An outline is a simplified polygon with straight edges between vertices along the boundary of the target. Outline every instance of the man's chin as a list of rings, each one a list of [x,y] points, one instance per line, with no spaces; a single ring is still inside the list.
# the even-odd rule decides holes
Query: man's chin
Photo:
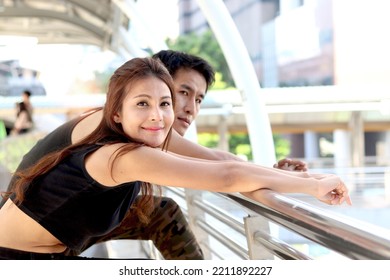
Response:
[[[173,128],[179,135],[184,136],[185,132],[186,133],[187,130],[188,129],[181,126],[174,126]]]

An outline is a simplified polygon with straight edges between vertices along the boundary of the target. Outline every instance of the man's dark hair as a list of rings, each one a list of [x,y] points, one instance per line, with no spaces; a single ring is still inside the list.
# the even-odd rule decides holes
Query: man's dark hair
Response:
[[[205,78],[207,86],[206,90],[214,83],[215,79],[215,72],[210,64],[205,60],[200,57],[182,52],[178,51],[168,50],[163,50],[156,53],[152,56],[155,59],[159,59],[165,66],[168,70],[172,77],[174,77],[176,73],[179,69],[186,68],[194,70],[198,72]]]

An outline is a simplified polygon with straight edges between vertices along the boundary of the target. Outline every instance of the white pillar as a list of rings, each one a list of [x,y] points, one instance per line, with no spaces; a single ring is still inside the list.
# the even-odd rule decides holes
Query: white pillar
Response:
[[[305,160],[309,162],[318,158],[319,158],[320,153],[319,152],[319,146],[317,133],[313,131],[305,131],[304,134],[304,150]]]
[[[351,137],[349,132],[345,130],[337,129],[333,132],[334,146],[334,162],[335,168],[341,167],[345,167],[350,166],[352,161],[351,158]]]
[[[390,161],[390,131],[386,131],[385,134],[385,139],[384,143],[385,141],[384,158],[385,160],[389,165]]]
[[[355,167],[359,167],[364,165],[364,155],[365,157],[364,149],[364,121],[363,123],[362,113],[359,111],[353,111],[351,114],[351,118],[349,123],[349,127],[351,132],[351,136],[352,158],[352,165]]]
[[[390,162],[390,131],[385,131],[384,144],[384,155],[382,164],[385,164],[389,166]],[[390,169],[387,169],[385,172],[385,176],[384,185],[385,191],[384,190],[386,202],[387,201],[390,201]]]
[[[229,152],[229,135],[228,129],[227,116],[223,115],[219,117],[220,119],[220,121],[218,127],[218,132],[219,138],[218,147],[219,149],[224,151]]]

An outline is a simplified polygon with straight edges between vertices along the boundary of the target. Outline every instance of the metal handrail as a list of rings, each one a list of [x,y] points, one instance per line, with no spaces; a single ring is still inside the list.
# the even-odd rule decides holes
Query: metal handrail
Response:
[[[261,201],[254,201],[238,194],[226,194],[222,193],[214,194],[238,205],[251,216],[260,216],[267,220],[275,223],[282,227],[292,231],[303,237],[349,258],[354,259],[390,259],[390,231],[374,225],[332,212],[284,195],[267,190],[262,190],[263,194]],[[283,259],[312,259],[291,246],[268,233],[255,224],[251,231],[252,236],[247,236],[247,240],[251,239],[262,245],[262,250],[267,250],[273,255]],[[237,231],[237,224],[229,213],[222,211],[215,211],[219,208],[215,207],[199,195],[190,199],[192,206],[199,208],[202,211],[225,223]],[[204,232],[210,233],[205,228],[205,224],[200,228],[198,223],[199,219],[196,217],[192,219],[197,221],[193,226],[198,227]],[[253,248],[253,243],[248,242],[248,246],[249,250],[259,250],[259,248]],[[230,248],[230,239],[226,238],[224,243],[227,248]],[[184,194],[175,190],[176,195],[182,196]],[[225,222],[230,219],[232,222]]]
[[[301,260],[309,260],[313,259],[297,250],[288,244],[267,233],[263,231],[256,231],[253,238],[266,249],[274,255],[282,259]]]
[[[221,232],[211,227],[203,221],[199,220],[196,223],[202,230],[206,232],[217,240],[223,244],[233,252],[238,255],[245,259],[249,258],[248,257],[247,251],[241,246],[233,240],[227,236],[222,234]]]
[[[236,194],[225,194],[225,196],[238,203],[247,209],[299,234],[318,244],[322,245],[352,259],[390,259],[390,231],[374,225],[356,220],[352,218],[320,209],[316,207],[286,196],[269,190],[260,190],[263,194],[260,202],[257,202]]]
[[[243,224],[231,218],[231,216],[227,213],[221,210],[210,203],[204,200],[196,200],[195,199],[194,204],[195,205],[201,209],[201,210],[217,219],[244,236],[245,235],[245,231],[243,227]]]

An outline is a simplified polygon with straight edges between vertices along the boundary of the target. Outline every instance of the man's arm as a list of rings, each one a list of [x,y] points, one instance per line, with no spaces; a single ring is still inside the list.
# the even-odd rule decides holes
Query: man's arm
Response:
[[[201,145],[195,143],[185,138],[180,135],[174,130],[172,130],[172,133],[168,148],[168,150],[174,153],[186,156],[191,157],[210,160],[227,160],[244,161],[241,158],[231,153],[219,150],[208,148]]]
[[[173,129],[168,149],[169,151],[186,156],[198,158],[202,159],[215,160],[227,160],[244,161],[243,159],[231,153],[215,149],[208,148],[195,143],[185,138],[180,135]],[[281,160],[274,164],[274,168],[292,171],[307,171],[307,166],[305,162],[298,160],[294,160],[286,158]]]

